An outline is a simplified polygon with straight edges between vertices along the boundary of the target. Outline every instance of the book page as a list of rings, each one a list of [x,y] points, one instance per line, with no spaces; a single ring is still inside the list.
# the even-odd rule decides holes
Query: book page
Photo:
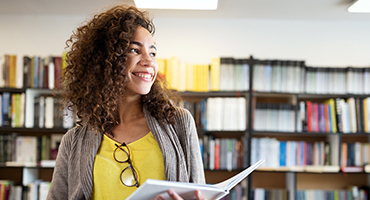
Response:
[[[264,159],[261,159],[256,163],[246,169],[234,176],[220,183],[213,185],[226,190],[224,191],[228,191],[234,187],[245,178],[252,172],[260,166],[264,161]]]

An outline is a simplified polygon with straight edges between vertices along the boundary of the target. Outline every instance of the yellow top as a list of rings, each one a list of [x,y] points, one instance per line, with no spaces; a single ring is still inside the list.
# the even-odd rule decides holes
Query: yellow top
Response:
[[[127,167],[128,163],[118,163],[113,157],[113,152],[116,148],[115,144],[119,144],[104,134],[101,144],[95,158],[93,169],[93,190],[92,199],[99,200],[105,199],[109,200],[114,199],[126,199],[138,187],[127,187],[121,183],[120,178],[121,171]],[[127,145],[130,150],[130,156],[132,164],[137,173],[138,177],[139,185],[143,184],[148,178],[152,179],[165,180],[163,156],[158,144],[150,131],[147,135],[142,138]]]

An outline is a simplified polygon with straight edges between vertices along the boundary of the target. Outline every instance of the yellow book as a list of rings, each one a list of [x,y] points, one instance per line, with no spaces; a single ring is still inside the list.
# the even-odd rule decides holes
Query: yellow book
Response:
[[[167,60],[166,73],[166,79],[169,84],[170,88],[170,89],[177,90],[178,90],[180,86],[180,82],[179,75],[180,77],[179,68],[179,61],[177,57],[172,57]]]
[[[202,91],[207,92],[209,91],[209,65],[202,65],[203,72],[202,77]]]
[[[178,71],[177,77],[178,75],[179,81],[179,86],[178,91],[185,91],[186,89],[186,63],[182,62],[179,62],[179,65],[180,69],[176,71]]]
[[[166,59],[160,58],[155,59],[157,60],[158,66],[158,74],[159,78],[162,78],[160,79],[164,78],[165,80],[166,76],[166,73],[165,75],[166,69]]]
[[[8,86],[12,88],[15,88],[16,86],[16,59],[17,59],[16,55],[9,55],[9,79],[8,79],[9,81]]]
[[[369,132],[368,127],[369,129],[368,125],[367,121],[368,122],[367,104],[367,100],[365,97],[363,100],[362,98],[363,108],[363,116],[360,117],[363,117],[364,128],[364,132],[367,132],[365,133]]]
[[[337,133],[337,128],[336,115],[336,111],[334,99],[332,99],[334,98],[330,99],[324,102],[327,103],[330,105],[330,115],[331,121],[332,131],[333,133]]]
[[[339,200],[339,191],[338,190],[334,190],[334,200]]]
[[[185,73],[186,79],[186,85],[185,90],[188,91],[194,91],[194,65],[192,64],[186,64],[186,75]]]
[[[194,65],[194,75],[195,79],[194,86],[194,91],[197,92],[201,91],[201,72],[200,65],[196,65],[198,64]]]
[[[212,58],[211,62],[210,71],[210,75],[211,83],[210,87],[211,91],[219,91],[220,89],[220,58]]]
[[[64,71],[64,70],[67,65],[66,59],[67,55],[67,54],[65,51],[62,55],[62,71]],[[62,74],[63,76],[63,73]]]

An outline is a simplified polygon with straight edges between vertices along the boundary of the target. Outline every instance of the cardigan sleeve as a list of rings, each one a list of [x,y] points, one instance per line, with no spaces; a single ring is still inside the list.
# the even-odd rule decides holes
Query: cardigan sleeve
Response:
[[[54,168],[52,180],[48,193],[47,198],[47,200],[57,200],[68,199],[68,167],[69,153],[71,152],[72,134],[76,129],[76,128],[69,130],[62,138],[58,151],[58,154],[56,159],[56,163]]]
[[[205,182],[204,171],[202,159],[197,131],[194,119],[188,110],[184,109],[180,109],[180,113],[179,117],[181,117],[177,120],[178,124],[178,132],[181,143],[182,143],[183,149],[185,155],[188,168],[189,179],[190,178],[189,182],[192,182],[200,184],[204,184]]]

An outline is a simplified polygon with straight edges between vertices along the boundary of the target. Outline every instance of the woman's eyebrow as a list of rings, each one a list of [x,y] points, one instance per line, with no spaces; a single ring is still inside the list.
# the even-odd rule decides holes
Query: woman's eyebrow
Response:
[[[135,41],[131,41],[130,44],[134,44],[139,46],[142,47],[143,47],[143,44],[139,42]],[[154,46],[156,45],[151,45],[150,48],[152,48],[156,50],[158,49]]]

